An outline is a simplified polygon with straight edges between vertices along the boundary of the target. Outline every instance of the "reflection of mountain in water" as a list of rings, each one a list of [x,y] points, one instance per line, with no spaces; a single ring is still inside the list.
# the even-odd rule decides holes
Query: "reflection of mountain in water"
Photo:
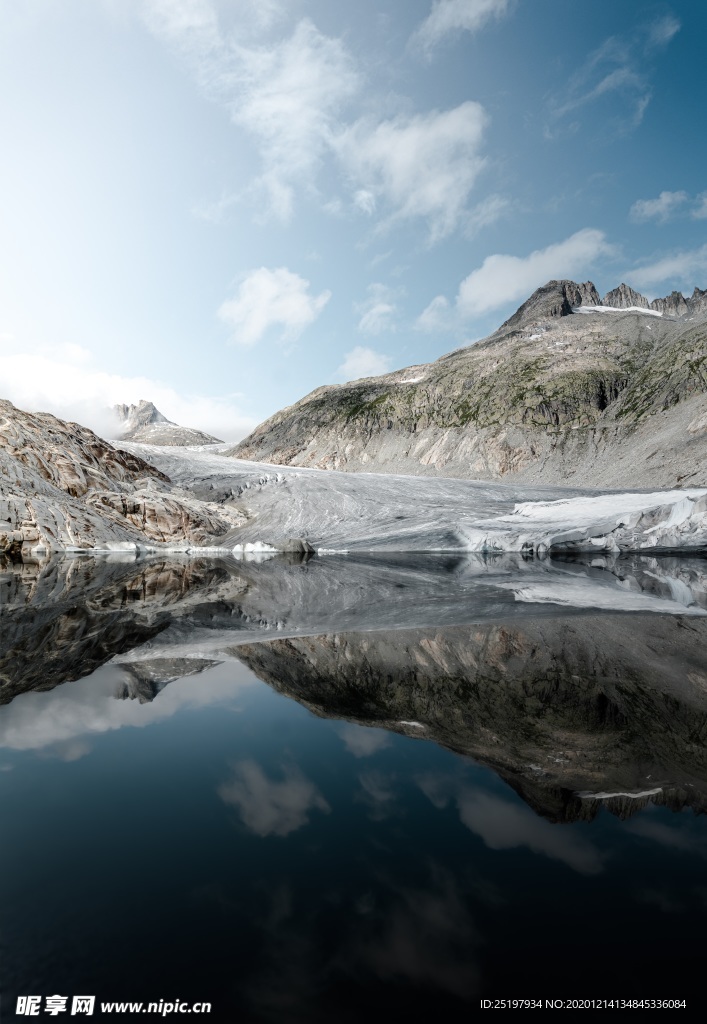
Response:
[[[650,801],[702,810],[707,804],[707,627],[704,560],[637,558],[585,563],[427,556],[414,559],[273,559],[264,563],[199,561],[107,562],[65,559],[40,566],[0,566],[0,702],[30,690],[44,690],[86,675],[112,658],[123,677],[115,696],[145,702],[155,699],[167,683],[229,660],[242,659],[261,679],[320,714],[428,738],[496,769],[540,814],[558,822],[593,817],[602,804],[625,817]],[[634,614],[606,614],[596,609],[634,610]]]
[[[116,655],[133,650],[154,637],[181,616],[191,614],[196,606],[203,608],[209,597],[217,600],[225,583],[232,598],[244,584],[216,563],[154,561],[147,563],[98,561],[90,559],[62,559],[40,566],[33,564],[0,566],[0,705],[23,691],[50,689],[60,684],[89,674]],[[149,683],[134,670],[135,697]],[[190,674],[195,668],[182,664],[168,678]],[[153,679],[148,689],[156,691]]]
[[[298,638],[238,647],[236,653],[259,677],[319,715],[345,719],[432,740],[494,768],[536,811],[557,822],[593,817],[602,803],[621,816],[628,816],[650,801],[707,810],[707,674],[704,623],[670,618],[589,616],[569,619],[540,619],[519,624],[485,625],[425,631]],[[597,798],[576,796],[577,792],[599,794]]]

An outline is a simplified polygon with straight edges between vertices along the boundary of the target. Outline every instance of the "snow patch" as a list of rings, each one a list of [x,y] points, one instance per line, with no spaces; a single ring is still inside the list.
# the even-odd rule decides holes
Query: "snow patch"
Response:
[[[657,795],[663,792],[662,787],[658,787],[649,790],[634,792],[599,792],[595,793],[589,792],[578,792],[576,795],[581,799],[585,799],[604,800],[617,798],[640,799]]]
[[[650,316],[659,317],[663,316],[662,312],[643,307],[634,306],[623,308],[618,308],[609,306],[595,305],[589,305],[585,306],[572,307],[572,313],[589,313],[593,312],[608,313],[623,313],[628,312],[645,314]]]

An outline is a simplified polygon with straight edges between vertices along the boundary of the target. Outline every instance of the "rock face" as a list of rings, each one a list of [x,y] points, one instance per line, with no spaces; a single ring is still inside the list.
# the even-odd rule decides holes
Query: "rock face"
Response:
[[[687,805],[703,814],[707,809],[707,756],[697,737],[707,726],[704,663],[697,634],[686,640],[683,626],[663,619],[591,617],[372,635],[348,634],[279,640],[238,647],[237,656],[274,689],[297,700],[316,715],[350,721],[434,741],[494,769],[538,813],[555,822],[591,820],[602,806],[625,819],[652,801],[679,810]],[[677,669],[682,651],[687,652],[687,661]]]
[[[707,484],[707,431],[703,426],[707,405],[707,293],[696,289],[689,301],[674,295],[651,303],[623,284],[601,302],[592,282],[553,281],[538,290],[489,338],[430,363],[341,385],[322,387],[269,419],[227,453],[236,457],[286,465],[360,471],[455,476],[476,479],[510,478],[537,483],[618,487],[668,487]],[[610,304],[608,311],[588,311],[586,307]],[[640,312],[621,311],[629,305],[640,307]],[[676,315],[685,305],[686,316]]]
[[[198,430],[182,427],[169,420],[149,401],[142,400],[136,405],[118,404],[114,408],[121,425],[119,439],[160,446],[165,445],[192,446],[219,443],[219,439]]]
[[[168,477],[135,455],[114,447],[88,429],[47,414],[31,414],[17,409],[9,402],[0,400],[0,550],[18,556],[28,556],[35,550],[112,549],[148,544],[179,543],[188,545],[209,543],[243,521],[243,516],[233,508],[199,500],[171,483]]]
[[[605,295],[601,303],[602,305],[620,309],[624,309],[632,307],[640,307],[649,308],[649,301],[642,295],[623,283]]]

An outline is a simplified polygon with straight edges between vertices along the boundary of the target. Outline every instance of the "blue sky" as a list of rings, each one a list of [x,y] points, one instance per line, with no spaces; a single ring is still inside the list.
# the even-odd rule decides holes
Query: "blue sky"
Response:
[[[25,408],[48,409],[106,431],[105,406],[150,397],[169,417],[231,439],[316,387],[429,360],[491,332],[538,286],[553,276],[593,280],[602,293],[624,280],[651,296],[707,286],[707,77],[704,72],[707,6],[690,0],[652,3],[640,0],[360,0],[355,4],[306,0],[0,0],[0,350],[4,369],[1,393]]]

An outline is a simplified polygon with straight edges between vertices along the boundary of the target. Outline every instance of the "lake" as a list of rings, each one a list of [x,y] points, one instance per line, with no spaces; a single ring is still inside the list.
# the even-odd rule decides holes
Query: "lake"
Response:
[[[96,560],[79,558],[0,566],[0,890],[1,1020],[14,1019],[18,996],[55,996],[89,996],[104,1001],[175,1003],[210,1003],[214,1021],[361,1021],[375,1010],[397,1018],[465,1019],[484,998],[686,998],[694,1008],[703,968],[707,917],[707,561],[694,558],[602,558],[570,561],[430,555],[409,557]],[[139,1019],[127,1008],[113,1019]]]

